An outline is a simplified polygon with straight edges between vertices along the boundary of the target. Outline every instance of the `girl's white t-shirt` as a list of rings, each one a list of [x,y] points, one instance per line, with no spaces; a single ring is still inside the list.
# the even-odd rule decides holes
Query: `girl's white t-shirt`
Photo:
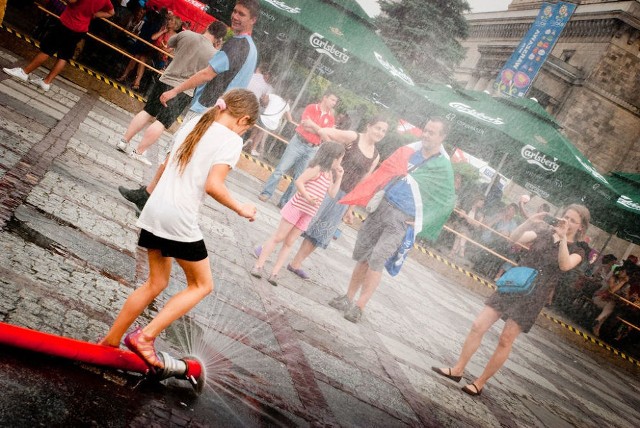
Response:
[[[200,114],[182,126],[177,132],[167,165],[155,189],[144,206],[136,225],[159,237],[182,242],[194,242],[203,239],[198,223],[199,211],[206,195],[205,186],[209,172],[214,165],[225,164],[234,168],[239,159],[242,148],[242,138],[236,133],[216,122],[211,125],[195,148],[192,158],[181,174],[175,161],[176,152],[200,119]]]

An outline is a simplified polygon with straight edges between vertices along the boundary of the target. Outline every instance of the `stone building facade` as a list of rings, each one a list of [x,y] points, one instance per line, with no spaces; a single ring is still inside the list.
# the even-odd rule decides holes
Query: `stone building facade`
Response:
[[[614,171],[640,172],[640,1],[605,1],[574,1],[578,6],[536,79],[528,95],[536,98],[562,125],[567,136],[603,173]],[[468,89],[493,91],[493,84],[500,70],[537,16],[542,1],[513,0],[507,11],[500,12],[469,14],[470,37],[462,43],[467,50],[467,56],[456,70],[455,79]]]

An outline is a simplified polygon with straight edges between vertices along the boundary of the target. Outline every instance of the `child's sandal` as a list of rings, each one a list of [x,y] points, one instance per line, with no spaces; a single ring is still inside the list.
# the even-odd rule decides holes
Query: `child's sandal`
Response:
[[[142,359],[152,368],[164,369],[164,362],[156,355],[154,344],[155,338],[146,336],[139,326],[137,329],[127,335],[124,340],[124,344],[134,353]]]

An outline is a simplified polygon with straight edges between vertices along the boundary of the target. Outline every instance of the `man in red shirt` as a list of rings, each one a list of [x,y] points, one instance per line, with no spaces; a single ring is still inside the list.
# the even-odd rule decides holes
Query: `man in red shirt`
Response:
[[[45,91],[49,90],[52,81],[64,68],[68,60],[72,58],[77,44],[88,30],[90,21],[94,18],[108,18],[114,15],[114,9],[110,0],[67,0],[68,5],[61,15],[60,20],[52,30],[48,31],[41,42],[41,52],[37,54],[27,66],[23,68],[19,67],[10,69],[3,68],[4,72],[23,81],[29,81]],[[56,53],[59,57],[45,79],[38,77],[29,77],[29,74],[45,62],[48,58]]]
[[[322,142],[320,136],[304,128],[302,124],[295,129],[296,133],[290,141],[277,166],[274,171],[267,180],[259,198],[263,202],[267,201],[273,194],[283,174],[293,168],[293,180],[297,179],[306,168],[310,160],[314,156]],[[311,104],[306,107],[301,118],[301,123],[307,118],[323,128],[334,127],[335,121],[333,110],[338,101],[338,96],[331,91],[326,91],[319,104]],[[282,207],[295,193],[295,186],[293,181],[281,197],[278,206]]]

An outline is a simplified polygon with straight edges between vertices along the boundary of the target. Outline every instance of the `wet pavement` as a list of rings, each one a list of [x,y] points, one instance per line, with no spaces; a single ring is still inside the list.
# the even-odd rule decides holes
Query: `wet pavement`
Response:
[[[477,399],[461,393],[460,387],[478,375],[496,345],[502,321],[488,333],[460,385],[436,376],[429,367],[452,364],[474,316],[482,307],[484,297],[472,288],[461,286],[459,276],[439,266],[436,270],[412,258],[395,279],[385,275],[360,324],[351,324],[326,302],[345,291],[354,262],[350,258],[356,231],[347,227],[327,251],[318,251],[305,263],[312,280],[304,281],[284,270],[278,288],[250,276],[253,246],[262,242],[276,227],[280,216],[274,204],[257,201],[262,181],[246,171],[256,166],[244,158],[239,169],[229,175],[228,186],[239,200],[257,204],[259,219],[251,224],[209,199],[203,209],[201,225],[210,256],[217,291],[158,339],[157,347],[176,355],[196,355],[207,363],[208,385],[198,398],[186,382],[173,380],[160,385],[143,381],[140,376],[101,369],[5,347],[0,349],[0,426],[316,426],[527,426],[633,427],[640,421],[640,382],[637,369],[629,363],[614,366],[600,353],[587,350],[557,332],[538,326],[517,340],[510,359]],[[86,89],[61,77],[47,93],[0,73],[0,321],[91,342],[103,335],[128,294],[146,278],[146,255],[136,245],[135,209],[118,194],[117,185],[137,186],[149,180],[154,171],[114,149],[133,114],[101,97],[93,88]],[[176,265],[167,292],[145,312],[141,324],[149,320],[170,295],[185,286],[184,278]],[[149,154],[155,165],[172,140],[167,132]],[[0,67],[21,65],[24,59],[0,48]]]

